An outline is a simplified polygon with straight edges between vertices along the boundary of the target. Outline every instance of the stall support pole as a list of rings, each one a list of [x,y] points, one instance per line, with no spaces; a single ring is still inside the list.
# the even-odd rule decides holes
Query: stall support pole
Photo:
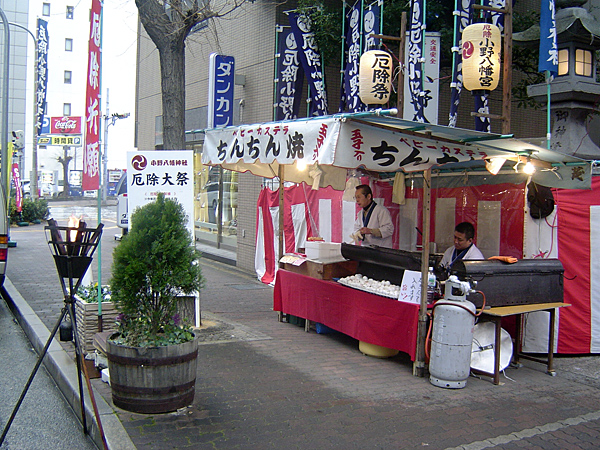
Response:
[[[422,246],[421,269],[422,276],[421,281],[421,298],[418,322],[416,357],[413,366],[413,376],[425,377],[426,373],[425,352],[427,329],[427,289],[429,258],[430,236],[430,218],[431,196],[431,169],[428,169],[422,173],[424,181],[423,186]]]
[[[279,221],[278,240],[279,252],[278,267],[282,266],[281,265],[280,261],[285,252],[284,243],[284,180],[284,165],[280,163],[278,168],[279,186],[278,190],[279,198]],[[278,318],[279,322],[283,322],[283,313],[280,311],[278,314]]]

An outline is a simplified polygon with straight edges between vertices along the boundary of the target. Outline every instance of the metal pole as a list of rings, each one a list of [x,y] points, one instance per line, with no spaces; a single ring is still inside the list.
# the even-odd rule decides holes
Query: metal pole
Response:
[[[107,174],[107,147],[108,139],[109,117],[110,117],[109,110],[109,90],[107,87],[106,94],[106,112],[104,116],[104,143],[103,147],[104,147],[102,158],[102,167],[103,165],[102,174],[102,201],[106,201],[107,197],[107,183],[108,179]]]
[[[9,23],[3,10],[0,7],[0,17],[4,26],[4,55],[3,62],[4,68],[3,72],[2,95],[2,116],[1,121],[2,130],[0,135],[0,139],[1,153],[0,151],[1,165],[0,175],[1,181],[1,188],[4,192],[5,196],[5,203],[4,208],[8,212],[9,191],[8,186],[8,168],[9,164],[8,151],[8,120],[9,98],[9,76],[10,38]]]
[[[36,200],[39,196],[38,190],[37,149],[37,134],[35,124],[36,110],[37,106],[36,95],[38,71],[37,61],[38,59],[38,41],[34,34],[27,28],[19,24],[10,22],[9,25],[15,26],[27,32],[31,36],[34,41],[35,46],[34,57],[34,73],[33,78],[34,86],[32,91],[33,107],[32,112],[33,118],[32,122],[33,126],[32,143],[32,172],[30,182],[30,188],[32,199]]]

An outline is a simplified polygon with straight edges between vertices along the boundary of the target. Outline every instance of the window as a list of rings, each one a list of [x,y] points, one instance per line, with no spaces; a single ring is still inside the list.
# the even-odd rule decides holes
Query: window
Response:
[[[589,50],[580,49],[576,49],[575,56],[575,74],[588,77],[591,77],[592,73],[592,52]]]
[[[50,16],[50,3],[43,3],[42,14],[44,16]]]
[[[65,41],[65,51],[72,52],[73,50],[73,39],[69,38],[66,38]]]
[[[65,70],[64,73],[64,83],[67,84],[71,84],[72,80],[72,72],[68,70]]]
[[[71,116],[71,104],[69,103],[64,103],[63,106],[63,116]]]
[[[66,18],[69,19],[73,19],[74,7],[72,6],[67,6],[66,9]]]
[[[558,76],[568,75],[569,71],[569,49],[559,49],[558,54]]]

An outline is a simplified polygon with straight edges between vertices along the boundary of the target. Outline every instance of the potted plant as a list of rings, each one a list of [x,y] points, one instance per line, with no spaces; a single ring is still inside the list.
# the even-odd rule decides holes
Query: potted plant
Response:
[[[114,250],[111,282],[112,299],[120,313],[117,318],[118,332],[110,337],[107,344],[107,354],[113,403],[117,406],[133,412],[156,413],[172,411],[192,403],[195,391],[198,343],[191,327],[183,323],[177,312],[178,296],[192,295],[199,291],[203,284],[201,269],[197,262],[199,254],[194,248],[192,238],[186,226],[187,221],[183,206],[159,193],[157,200],[136,210],[132,215],[130,231]]]
[[[78,340],[84,355],[94,351],[93,340],[94,336],[99,330],[98,322],[99,318],[98,313],[98,283],[93,283],[87,286],[81,286],[75,295],[75,309],[76,325]],[[117,327],[116,323],[117,311],[112,300],[109,286],[102,286],[101,291],[102,304],[101,308],[102,316],[102,331],[107,332],[112,332],[116,331]]]

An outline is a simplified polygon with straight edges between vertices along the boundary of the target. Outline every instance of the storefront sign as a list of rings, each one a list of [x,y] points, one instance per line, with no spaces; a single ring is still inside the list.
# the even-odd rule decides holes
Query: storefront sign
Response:
[[[81,134],[82,124],[82,117],[50,117],[50,134]]]
[[[208,128],[213,128],[224,127],[233,125],[233,111],[235,76],[235,66],[234,57],[221,55],[215,53],[211,53],[209,61],[209,90],[208,113]]]
[[[78,147],[82,146],[82,136],[42,136],[38,137],[38,145],[43,145],[64,146],[74,146]]]
[[[485,148],[479,147],[475,144],[468,145],[454,144],[382,130],[352,121],[341,122],[333,117],[321,120],[316,119],[283,123],[271,123],[256,125],[247,125],[225,130],[209,130],[206,134],[202,160],[203,164],[270,163],[276,161],[281,164],[291,164],[300,159],[310,165],[314,163],[350,168],[363,167],[369,170],[388,172],[403,170],[408,172],[424,170],[436,164],[467,161],[474,159],[483,159],[489,156]]]

